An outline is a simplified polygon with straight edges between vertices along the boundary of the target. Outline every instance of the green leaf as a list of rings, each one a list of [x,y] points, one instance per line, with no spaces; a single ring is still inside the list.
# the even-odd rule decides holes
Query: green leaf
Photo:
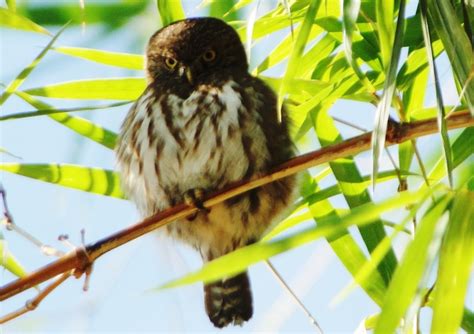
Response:
[[[14,10],[4,9],[6,8],[0,8],[0,25],[5,27],[22,30],[34,32],[48,35],[52,34],[44,28],[38,25],[25,17],[15,14]]]
[[[453,181],[452,170],[454,169],[453,165],[451,148],[447,129],[447,125],[445,117],[444,106],[442,95],[441,85],[434,57],[430,34],[430,28],[427,16],[426,0],[421,0],[420,4],[421,6],[421,16],[424,39],[427,53],[427,57],[429,62],[432,75],[434,79],[438,112],[437,114],[438,126],[441,138],[444,155],[449,183],[452,188],[453,186]]]
[[[431,207],[421,220],[418,226],[415,238],[408,246],[402,259],[393,277],[385,297],[381,313],[374,332],[375,334],[384,333],[394,333],[402,318],[413,301],[416,294],[421,292],[419,291],[420,280],[427,274],[437,255],[441,238],[447,222],[446,215],[443,216],[452,199],[452,194],[447,193],[436,204]]]
[[[353,39],[353,35],[356,29],[356,24],[357,18],[359,14],[360,8],[360,0],[343,0],[343,29],[344,51],[348,62],[353,69],[355,73],[370,93],[375,94],[375,89],[362,71],[357,63],[355,56],[352,51]]]
[[[0,97],[0,105],[3,105],[6,100],[8,99],[11,94],[15,92],[26,79],[31,72],[32,72],[49,50],[60,35],[65,30],[66,26],[64,26],[51,40],[47,45],[33,61],[33,62],[29,64],[26,68],[22,70],[18,76],[10,83]]]
[[[204,0],[198,7],[209,6],[209,16],[215,17],[229,21],[237,20],[238,16],[235,12],[229,13],[229,11],[233,8],[235,4],[235,0]]]
[[[18,277],[23,277],[27,275],[27,273],[21,264],[11,253],[5,246],[6,242],[0,238],[0,266],[4,267],[6,269],[14,275]]]
[[[312,0],[306,14],[300,30],[295,42],[291,53],[288,60],[288,64],[283,78],[281,86],[278,92],[278,104],[279,118],[281,118],[281,108],[283,104],[283,100],[287,91],[287,88],[291,79],[293,78],[298,68],[299,63],[302,56],[317,12],[321,3],[321,0]]]
[[[374,189],[379,166],[379,160],[385,145],[385,140],[391,103],[395,92],[396,84],[396,75],[403,42],[403,29],[405,10],[405,0],[400,0],[399,12],[393,47],[390,43],[391,57],[384,60],[388,65],[386,68],[386,75],[383,95],[378,105],[375,120],[375,124],[372,137],[373,183]],[[388,32],[385,32],[381,35],[387,35],[383,38],[388,38]],[[379,0],[376,5],[384,1],[385,0]],[[380,17],[378,12],[378,19],[384,19]],[[382,38],[379,30],[379,37]],[[383,44],[381,47],[386,47]],[[384,29],[389,29],[385,27]]]
[[[9,163],[0,163],[0,170],[20,175],[41,181],[60,185],[64,187],[85,191],[91,193],[124,199],[124,195],[121,190],[120,185],[119,175],[112,171],[99,168],[94,168],[68,164],[31,164]]]
[[[75,107],[63,109],[54,109],[56,108],[39,110],[27,112],[23,112],[5,115],[6,116],[0,116],[0,121],[3,121],[17,119],[33,117],[49,115],[60,113],[64,113],[84,111],[88,111],[106,109],[117,107],[132,103],[132,101],[128,101],[124,102],[121,102],[104,105],[93,106],[83,107]]]
[[[157,5],[161,20],[163,26],[166,26],[173,22],[180,20],[185,18],[185,14],[180,0],[175,0],[171,1],[167,0],[157,0]]]
[[[55,98],[80,99],[89,99],[87,100],[98,99],[125,100],[135,100],[140,96],[146,87],[146,83],[144,78],[110,78],[106,79],[89,79],[65,82],[26,90],[25,93],[36,96],[41,96]]]
[[[362,226],[370,223],[384,212],[398,208],[415,202],[419,197],[415,194],[406,192],[402,194],[378,204],[370,203],[354,209],[347,215],[341,218],[336,216],[328,217],[321,226],[304,230],[291,236],[274,241],[260,242],[237,250],[205,264],[201,269],[186,276],[163,285],[159,289],[175,287],[194,283],[199,281],[210,282],[226,277],[234,275],[244,270],[250,265],[286,251],[323,237],[331,238],[339,234],[350,226],[357,225]]]
[[[440,252],[438,276],[434,293],[432,326],[430,330],[434,333],[451,333],[458,332],[462,320],[465,300],[471,272],[473,268],[474,260],[474,193],[466,190],[462,190],[457,192],[454,199],[447,230]]]
[[[474,61],[474,55],[472,51],[472,46],[454,9],[450,1],[443,1],[427,0],[429,17],[432,21],[437,33],[442,41],[447,54],[453,68],[455,77],[460,85],[466,89],[464,95],[472,115],[474,115],[474,80],[471,81]]]
[[[474,313],[468,309],[466,308],[464,308],[464,310],[462,322],[462,327],[467,333],[471,333],[474,332]]]
[[[103,64],[107,65],[136,70],[143,70],[144,66],[144,55],[113,52],[96,49],[92,49],[72,47],[54,47],[53,50],[60,53],[71,56],[76,57]]]
[[[16,10],[16,0],[6,0],[6,3],[8,7],[8,9],[12,11],[13,12],[17,11]]]
[[[117,138],[117,134],[98,125],[86,119],[75,116],[72,116],[67,113],[53,113],[47,115],[52,119],[69,128],[77,133],[110,149],[114,149]],[[22,92],[17,92],[17,95],[31,105],[39,110],[46,109],[53,109],[53,107],[43,102],[38,100],[27,94]]]
[[[371,202],[371,198],[366,185],[364,185],[362,177],[353,159],[349,157],[331,162],[329,164],[340,186],[345,199],[351,208],[354,209],[359,206]],[[328,146],[342,141],[342,137],[336,127],[333,120],[328,114],[326,110],[318,110],[316,109],[311,112],[312,123],[318,138],[322,146]],[[376,219],[369,225],[360,227],[359,231],[369,252],[372,252],[377,246],[386,236],[385,230],[383,224],[380,219]],[[387,285],[390,281],[392,275],[396,268],[397,260],[391,249],[378,267],[378,270]]]
[[[393,0],[376,0],[376,15],[377,29],[379,40],[380,47],[384,68],[387,69],[390,67],[390,63],[393,62],[392,50],[394,41],[394,31],[393,27],[394,9],[395,5]],[[399,20],[403,17],[399,15]]]

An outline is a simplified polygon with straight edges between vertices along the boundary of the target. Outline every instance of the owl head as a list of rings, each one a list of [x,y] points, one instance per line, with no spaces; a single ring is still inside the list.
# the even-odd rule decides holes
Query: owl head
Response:
[[[191,18],[175,22],[157,31],[149,40],[146,53],[146,72],[149,83],[154,83],[171,87],[191,88],[198,84],[205,83],[216,79],[216,76],[221,77],[234,73],[248,72],[248,65],[244,48],[236,31],[224,22],[214,18]]]

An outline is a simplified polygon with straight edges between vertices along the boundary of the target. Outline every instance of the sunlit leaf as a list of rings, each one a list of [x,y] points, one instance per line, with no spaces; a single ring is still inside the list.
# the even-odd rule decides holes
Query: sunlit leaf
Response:
[[[98,143],[110,149],[114,149],[117,138],[117,134],[94,123],[86,119],[79,117],[70,115],[67,113],[51,113],[47,115],[52,119],[69,128],[77,133]],[[18,97],[19,96],[28,103],[39,110],[47,109],[51,109],[53,107],[25,93],[21,92],[17,92]]]
[[[433,26],[443,43],[447,54],[451,63],[455,77],[463,88],[466,84],[465,91],[465,97],[472,115],[474,115],[474,80],[470,80],[473,74],[474,55],[472,51],[472,46],[466,34],[450,1],[441,1],[427,0],[429,19],[433,21]]]
[[[10,83],[0,97],[0,105],[4,104],[4,102],[8,99],[11,94],[15,92],[26,79],[28,76],[35,68],[50,49],[54,43],[64,30],[65,30],[66,26],[61,29],[57,33],[40,53],[26,68],[22,70],[18,76]]]
[[[374,332],[375,334],[384,333],[394,333],[402,318],[413,301],[416,294],[423,276],[428,272],[436,257],[444,230],[447,224],[447,218],[444,214],[445,220],[442,217],[452,198],[452,194],[446,194],[433,206],[429,210],[421,220],[417,228],[417,232],[414,240],[409,244],[389,286],[378,322]]]
[[[163,26],[166,26],[175,21],[177,21],[185,18],[185,14],[180,0],[175,0],[171,1],[167,0],[157,0],[157,5],[161,20]]]
[[[293,248],[301,246],[307,243],[323,237],[331,237],[339,234],[350,226],[357,225],[362,226],[370,223],[384,212],[415,202],[418,197],[410,193],[404,193],[378,204],[371,203],[358,207],[351,211],[347,216],[341,217],[331,217],[326,219],[321,227],[311,228],[295,234],[291,236],[274,241],[260,242],[237,250],[205,264],[201,269],[186,276],[168,283],[160,287],[160,289],[180,286],[194,283],[199,281],[210,282],[214,281],[223,277],[234,275],[244,270],[250,265],[276,255]]]
[[[7,9],[3,8],[0,8],[0,25],[5,27],[17,29],[34,32],[51,35],[46,29],[38,25],[27,18],[23,16],[18,15],[12,10]]]
[[[76,165],[66,164],[32,164],[10,163],[0,163],[0,170],[20,175],[41,181],[56,184],[65,187],[84,191],[92,193],[119,198],[125,198],[120,186],[120,182],[118,174],[112,171],[99,168],[94,168]]]
[[[131,103],[131,101],[127,101],[125,102],[121,102],[104,105],[93,106],[85,107],[75,107],[63,109],[49,109],[39,110],[27,112],[22,112],[18,113],[8,114],[4,116],[0,116],[0,121],[3,121],[17,119],[33,117],[42,116],[60,113],[65,113],[83,111],[91,111],[96,110],[107,109],[122,106]]]
[[[107,65],[130,69],[139,70],[143,70],[144,66],[144,59],[143,55],[123,53],[113,52],[103,50],[83,48],[71,47],[54,47],[53,50],[63,54],[84,59],[95,62]]]
[[[375,124],[372,139],[372,152],[373,166],[372,171],[374,188],[379,167],[379,160],[385,145],[385,140],[391,103],[395,92],[396,84],[396,77],[403,39],[403,29],[405,10],[405,0],[400,0],[400,4],[396,30],[393,45],[390,45],[390,53],[391,57],[386,62],[387,66],[385,71],[386,75],[383,95],[378,105],[375,120]],[[388,35],[383,38],[389,38],[389,33],[386,31],[383,35]],[[382,3],[386,3],[382,0],[377,2],[377,4]],[[378,37],[382,38],[380,32]],[[388,27],[383,28],[388,30]]]
[[[281,107],[283,103],[283,100],[286,94],[289,82],[294,75],[298,68],[299,62],[302,55],[308,39],[313,23],[315,17],[321,3],[321,0],[312,0],[308,9],[305,16],[302,26],[296,39],[294,43],[292,51],[289,56],[288,63],[282,82],[280,89],[278,91],[278,103],[279,117],[281,117]]]
[[[442,143],[448,178],[450,186],[453,187],[453,177],[452,173],[453,167],[451,147],[447,130],[447,125],[445,117],[444,106],[440,78],[439,78],[434,56],[430,34],[430,27],[427,16],[426,0],[421,0],[421,15],[424,39],[427,52],[427,57],[429,62],[432,75],[434,79],[438,114],[437,112],[438,126]]]
[[[5,240],[4,240],[0,238],[0,266],[5,268],[6,269],[14,275],[18,277],[23,277],[27,275],[28,274],[21,264],[12,254],[7,248],[5,245],[6,244]]]
[[[134,100],[139,97],[146,87],[146,83],[144,78],[109,78],[107,79],[91,79],[72,81],[55,84],[26,90],[25,93],[36,96],[41,96],[55,98],[80,99],[101,99],[124,100]]]
[[[450,219],[440,253],[439,266],[436,287],[434,291],[433,315],[431,331],[434,333],[453,333],[458,331],[462,320],[465,300],[471,273],[473,268],[474,260],[474,193],[466,190],[462,190],[457,192],[453,202]]]

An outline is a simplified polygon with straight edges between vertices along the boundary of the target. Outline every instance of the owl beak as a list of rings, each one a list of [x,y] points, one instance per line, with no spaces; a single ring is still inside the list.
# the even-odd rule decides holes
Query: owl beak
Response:
[[[179,69],[179,74],[182,78],[183,77],[185,76],[188,82],[192,85],[193,85],[193,76],[192,72],[191,67],[185,66],[181,66]]]
[[[192,86],[193,82],[192,72],[190,67],[186,67],[185,70],[185,74],[188,81]]]

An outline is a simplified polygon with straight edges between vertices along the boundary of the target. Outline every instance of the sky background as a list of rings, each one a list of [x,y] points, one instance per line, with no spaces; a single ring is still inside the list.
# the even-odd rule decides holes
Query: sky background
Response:
[[[95,263],[89,292],[82,293],[83,280],[70,279],[49,296],[36,310],[4,325],[0,331],[6,333],[29,332],[59,333],[92,332],[215,332],[204,311],[202,284],[157,292],[149,290],[201,267],[199,255],[185,246],[151,233],[105,255]],[[17,224],[47,244],[67,251],[57,240],[58,235],[67,233],[74,244],[80,244],[80,229],[86,229],[86,242],[92,242],[140,220],[134,206],[126,201],[64,188],[2,172],[1,181],[8,193],[8,204]],[[331,306],[331,301],[350,280],[350,276],[323,239],[275,257],[271,261],[318,321],[326,333],[353,332],[364,318],[377,312],[377,306],[358,288],[338,305]],[[113,169],[114,165],[114,152],[83,138],[45,116],[0,123],[0,146],[18,156],[21,160],[0,154],[0,160],[7,162],[60,162]],[[266,266],[261,263],[249,268],[254,299],[254,317],[245,327],[227,328],[225,332],[314,332],[314,327],[281,287]],[[159,26],[158,14],[153,3],[145,15],[141,15],[113,33],[106,33],[101,25],[86,25],[84,29],[77,26],[68,28],[55,45],[95,48],[119,52],[142,53],[148,38]],[[141,71],[129,71],[72,58],[50,51],[21,88],[25,89],[68,80],[105,77],[144,76]],[[0,82],[7,85],[34,58],[49,41],[47,36],[1,28]],[[2,231],[8,247],[28,270],[33,270],[52,261],[31,244],[13,233]],[[339,102],[332,107],[331,114],[370,128],[375,107],[366,104]],[[117,132],[127,111],[129,106],[77,114]],[[259,43],[252,51],[252,64],[258,64],[264,53],[274,46],[284,34],[280,33]],[[36,293],[33,289],[1,303],[2,314],[21,306]],[[4,114],[34,109],[13,95],[1,109]],[[454,103],[452,81],[447,70],[442,72],[447,103]],[[54,106],[63,107],[108,103],[101,101],[68,101],[54,100]],[[206,15],[206,10],[196,9],[199,1],[184,1],[187,16]],[[379,185],[374,197],[379,200],[396,189],[397,183]],[[357,161],[361,170],[367,170],[371,162],[369,153],[358,155]],[[275,1],[262,1],[259,11],[260,15],[274,6]],[[11,281],[14,277],[3,269],[0,273],[1,285]],[[341,125],[340,129],[345,137],[356,135],[357,131]],[[336,207],[348,207],[339,196],[330,200]],[[302,151],[318,148],[317,142],[310,142]],[[334,179],[328,178],[320,185],[324,187],[334,183]],[[284,67],[280,66],[269,74],[278,75]],[[423,139],[420,145],[429,148],[429,140]],[[398,244],[400,248],[407,239],[403,236]],[[389,167],[385,158],[381,166]],[[56,32],[59,27],[51,27],[51,32]],[[312,221],[303,226],[312,226]],[[358,233],[352,233],[359,240]]]

